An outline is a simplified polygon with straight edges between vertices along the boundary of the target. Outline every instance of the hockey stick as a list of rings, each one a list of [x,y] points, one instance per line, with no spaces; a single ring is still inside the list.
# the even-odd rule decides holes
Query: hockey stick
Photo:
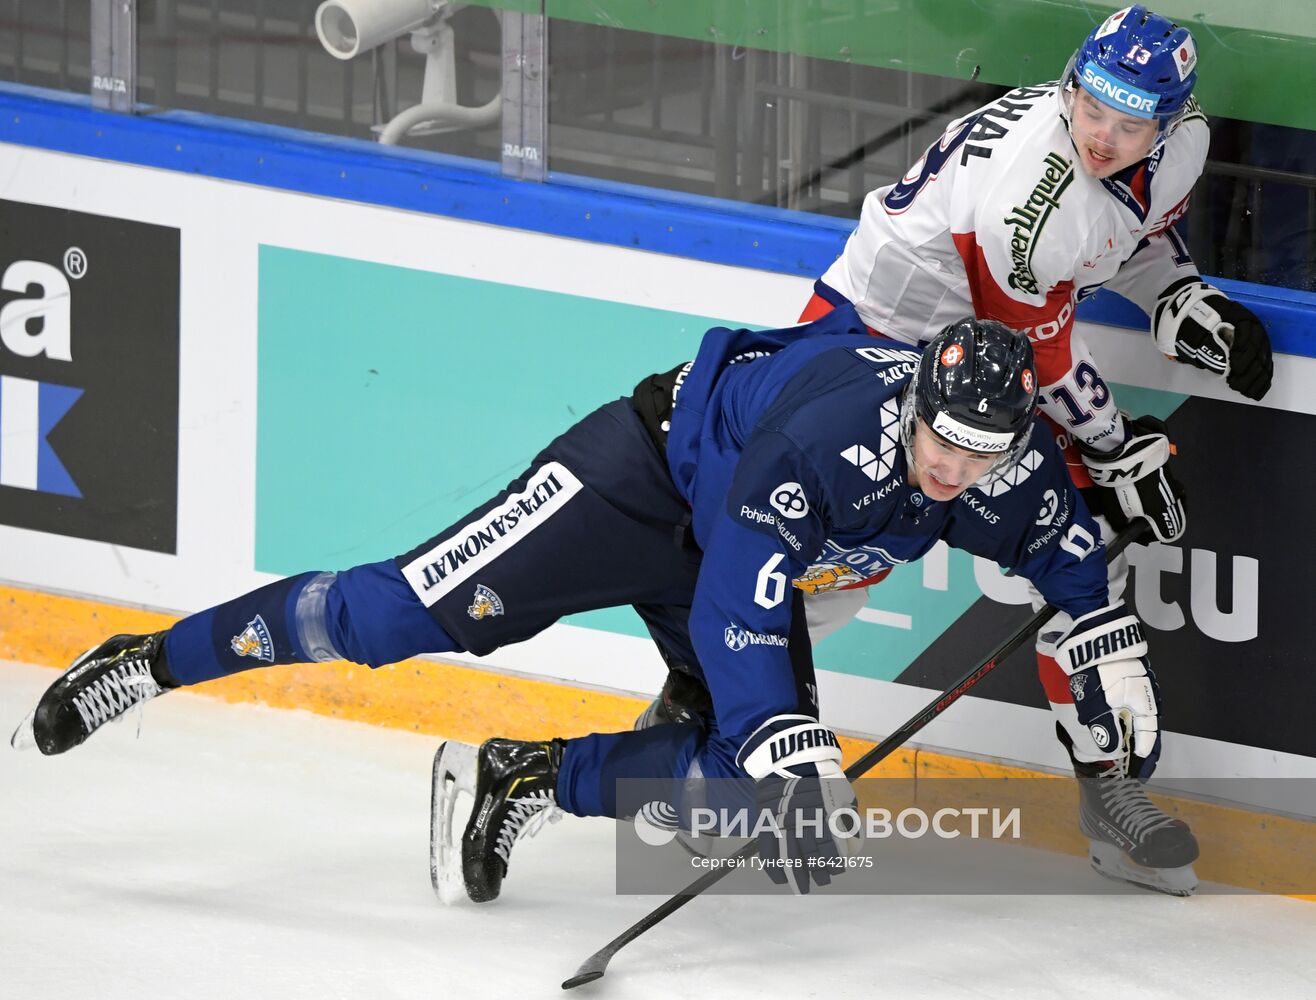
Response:
[[[1036,633],[1057,613],[1057,608],[1046,605],[1020,626],[989,655],[892,734],[845,769],[847,780],[855,781],[921,730],[959,699]],[[582,963],[574,975],[562,983],[562,989],[567,990],[602,978],[612,957],[622,948],[686,904],[735,869],[735,862],[753,855],[758,843],[752,840],[735,854],[725,867],[712,869],[652,911]],[[1112,561],[1144,532],[1145,522],[1138,521],[1122,530],[1107,548],[1106,562]]]

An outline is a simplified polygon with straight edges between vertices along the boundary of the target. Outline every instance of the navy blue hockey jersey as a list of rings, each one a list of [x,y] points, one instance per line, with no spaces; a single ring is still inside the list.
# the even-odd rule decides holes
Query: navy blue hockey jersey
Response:
[[[668,459],[677,487],[693,508],[693,529],[704,556],[690,619],[691,635],[725,735],[747,734],[769,716],[799,710],[788,649],[793,587],[814,593],[847,585],[925,555],[938,540],[995,562],[1032,581],[1050,603],[1076,617],[1107,604],[1107,578],[1100,532],[1073,486],[1052,435],[1037,423],[1022,461],[999,479],[967,490],[952,502],[936,502],[908,484],[905,449],[900,444],[899,401],[919,359],[916,348],[869,335],[851,305],[845,305],[806,327],[762,331],[710,330],[679,392],[668,438]]]

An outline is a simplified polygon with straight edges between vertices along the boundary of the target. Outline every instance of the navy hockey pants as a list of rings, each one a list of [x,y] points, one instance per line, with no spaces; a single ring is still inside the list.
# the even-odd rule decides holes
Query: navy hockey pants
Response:
[[[420,653],[469,652],[481,655],[534,635],[569,613],[628,604],[635,606],[667,660],[700,671],[688,630],[688,617],[702,555],[690,537],[688,505],[676,491],[663,456],[626,398],[597,409],[547,446],[505,490],[420,546],[393,560],[359,566],[340,573],[310,573],[273,584],[178,622],[166,640],[169,670],[182,683],[193,683],[264,664],[346,659],[379,667]],[[617,779],[649,779],[668,784],[667,801],[681,809],[689,777],[744,779],[733,758],[745,734],[722,734],[711,716],[705,725],[662,725],[643,731],[593,735],[568,741],[557,788],[561,807],[579,815],[618,815]],[[804,688],[815,681],[801,595],[795,593],[797,627],[790,643],[802,705],[811,705]],[[736,804],[728,783],[718,783],[718,804]]]

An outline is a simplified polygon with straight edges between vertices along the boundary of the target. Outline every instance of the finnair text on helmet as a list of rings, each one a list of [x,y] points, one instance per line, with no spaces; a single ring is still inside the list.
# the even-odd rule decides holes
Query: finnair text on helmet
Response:
[[[953,418],[945,410],[937,413],[932,426],[934,432],[956,446],[969,450],[986,453],[1006,452],[1013,440],[1013,435],[1007,432],[997,432],[973,428]]]

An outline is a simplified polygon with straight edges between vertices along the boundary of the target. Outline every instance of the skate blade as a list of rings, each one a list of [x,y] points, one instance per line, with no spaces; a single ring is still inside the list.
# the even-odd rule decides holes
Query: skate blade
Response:
[[[1158,869],[1141,866],[1131,860],[1116,846],[1100,841],[1090,841],[1090,861],[1093,868],[1098,874],[1116,881],[1123,881],[1147,889],[1181,897],[1191,896],[1197,891],[1199,881],[1191,864],[1175,868]]]
[[[454,822],[459,795],[465,794],[473,806],[477,769],[477,747],[455,741],[448,741],[441,745],[435,755],[432,774],[432,790],[430,868],[432,886],[440,902],[448,906],[468,898],[463,873],[460,841],[454,837],[454,827],[460,832],[465,827]]]
[[[13,733],[10,743],[14,749],[22,751],[33,749],[37,747],[34,731],[34,725],[35,711],[32,711],[20,724]]]

